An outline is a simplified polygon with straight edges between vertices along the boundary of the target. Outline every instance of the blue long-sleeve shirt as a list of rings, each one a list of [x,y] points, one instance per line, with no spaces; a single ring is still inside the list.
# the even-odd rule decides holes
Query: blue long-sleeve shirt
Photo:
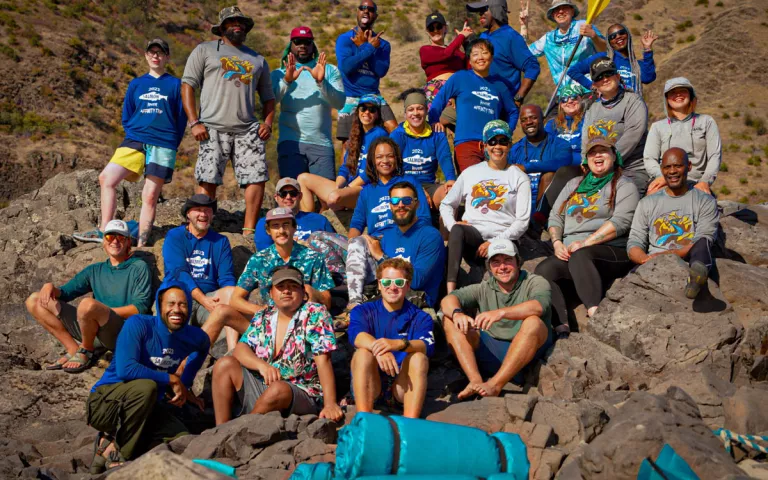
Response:
[[[199,287],[206,294],[227,286],[234,286],[236,282],[233,266],[231,248],[228,238],[210,229],[203,238],[198,239],[188,231],[187,226],[183,225],[170,230],[166,235],[162,250],[165,275],[176,275],[182,283],[186,285],[190,292]]]
[[[478,75],[471,70],[464,70],[455,73],[448,79],[433,101],[429,113],[429,123],[437,123],[450,98],[455,98],[457,117],[454,146],[469,141],[482,141],[482,130],[490,120],[503,119],[513,128],[517,123],[519,112],[513,99],[515,94],[509,90],[503,78],[497,75],[491,74],[484,78]]]
[[[509,163],[523,166],[531,182],[531,191],[532,211],[536,211],[536,203],[540,178],[542,173],[554,172],[561,167],[571,165],[573,158],[571,147],[568,143],[554,135],[549,134],[537,145],[531,144],[525,136],[512,146],[508,157]]]
[[[446,180],[456,180],[456,174],[450,149],[447,138],[444,132],[431,132],[428,136],[420,137],[410,135],[406,130],[403,122],[389,135],[400,147],[405,174],[411,176],[420,183],[436,183],[436,173],[439,166],[442,170]]]
[[[296,232],[293,239],[300,241],[306,241],[312,232],[317,231],[322,231],[335,233],[335,230],[326,217],[318,213],[298,211],[295,215],[297,226]],[[255,230],[254,239],[257,251],[260,251],[271,246],[274,242],[270,236],[266,233],[266,221],[265,217],[261,217],[257,223]]]
[[[502,77],[513,96],[518,92],[521,84],[521,72],[525,78],[535,81],[540,73],[540,66],[537,59],[532,55],[524,38],[509,25],[504,25],[492,32],[486,31],[481,33],[480,38],[488,39],[494,47],[494,53],[490,73]]]
[[[397,182],[406,181],[412,184],[417,192],[419,204],[417,211],[417,216],[420,221],[431,222],[431,216],[428,203],[423,188],[413,179],[407,176],[393,177],[388,183],[384,184],[380,181],[376,184],[369,183],[365,185],[359,195],[350,224],[350,229],[354,228],[361,232],[367,227],[369,236],[379,235],[385,229],[394,224],[391,213],[390,205],[389,188]]]
[[[346,97],[361,97],[366,94],[379,94],[380,79],[386,75],[389,69],[391,48],[390,43],[382,38],[379,47],[375,48],[368,42],[364,43],[358,47],[352,40],[356,32],[356,28],[338,36],[336,43],[336,54],[338,65],[341,74]]]
[[[390,312],[385,308],[382,299],[361,304],[350,311],[350,324],[348,330],[349,341],[353,346],[357,336],[361,333],[367,333],[377,339],[383,338],[395,340],[422,340],[426,346],[426,354],[429,358],[434,354],[435,344],[432,318],[427,314],[405,299],[402,309]],[[400,351],[392,351],[398,365],[401,365],[408,353]]]
[[[348,184],[359,176],[367,183],[368,182],[368,178],[366,174],[366,164],[369,145],[378,137],[387,136],[388,132],[382,126],[376,126],[364,133],[363,142],[360,152],[357,168],[355,172],[350,172],[347,163],[348,149],[345,153],[342,165],[340,167],[337,176],[346,178]]]
[[[383,232],[381,243],[383,253],[390,258],[399,257],[406,259],[412,264],[414,271],[411,288],[425,292],[429,304],[434,307],[437,303],[439,290],[445,272],[446,254],[442,237],[439,231],[431,225],[423,222],[417,222],[404,233],[397,225],[387,229]]]
[[[589,75],[591,63],[598,58],[607,57],[607,52],[599,52],[584,59],[572,65],[566,74],[583,86],[588,89],[592,89],[592,81]],[[632,68],[628,58],[619,52],[614,50],[615,54],[613,60],[626,88],[633,91],[637,91],[637,80],[636,75],[632,72]],[[656,78],[656,69],[652,51],[644,51],[642,59],[638,60],[638,64],[640,68],[640,81],[644,84],[652,83]]]
[[[172,333],[161,319],[160,298],[163,292],[171,288],[181,288],[187,297],[188,308],[191,313],[192,297],[184,283],[173,277],[166,277],[157,294],[156,307],[158,314],[154,316],[138,314],[128,318],[119,333],[113,359],[101,378],[92,388],[92,392],[100,386],[140,379],[154,380],[158,385],[158,401],[163,399],[170,374],[174,373],[185,358],[189,357],[181,378],[182,383],[190,389],[198,371],[206,358],[210,347],[210,341],[207,334],[202,329],[188,324],[189,315],[184,326]]]
[[[181,142],[184,135],[187,123],[187,116],[183,109],[181,94],[181,80],[167,73],[157,78],[148,73],[131,81],[128,87],[123,104],[122,117],[122,123],[126,138],[132,140],[151,145],[176,150]]]
[[[545,126],[545,130],[549,135],[556,136],[569,144],[571,148],[572,156],[572,160],[571,165],[580,165],[582,161],[581,150],[581,135],[583,123],[583,115],[577,126],[571,132],[559,131],[555,123],[555,119],[551,119]],[[565,119],[569,130],[572,126],[574,118],[566,116]]]

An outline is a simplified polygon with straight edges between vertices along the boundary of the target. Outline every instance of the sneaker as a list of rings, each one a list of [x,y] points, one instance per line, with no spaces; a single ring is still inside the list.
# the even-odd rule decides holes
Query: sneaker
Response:
[[[703,263],[696,261],[690,266],[689,277],[685,290],[686,297],[690,299],[695,299],[698,295],[701,289],[708,281],[708,270]]]
[[[98,228],[93,230],[82,233],[77,233],[77,232],[72,235],[74,239],[82,242],[101,243],[103,240],[103,234]]]

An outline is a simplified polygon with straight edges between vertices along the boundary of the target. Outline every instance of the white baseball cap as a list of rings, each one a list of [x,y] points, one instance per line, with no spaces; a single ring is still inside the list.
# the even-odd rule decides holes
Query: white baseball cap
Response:
[[[127,225],[125,221],[115,219],[110,221],[106,226],[103,233],[106,235],[111,233],[121,235],[128,238],[131,238],[131,234],[130,230]]]
[[[495,239],[490,242],[488,249],[488,258],[489,260],[496,255],[501,254],[508,255],[506,256],[514,257],[518,255],[518,250],[514,243],[507,239]]]

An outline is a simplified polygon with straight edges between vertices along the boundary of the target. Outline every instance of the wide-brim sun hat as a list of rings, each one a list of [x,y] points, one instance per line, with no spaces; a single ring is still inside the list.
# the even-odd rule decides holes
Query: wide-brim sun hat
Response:
[[[212,26],[211,31],[215,36],[222,36],[221,25],[227,20],[235,18],[238,18],[243,20],[245,24],[245,32],[248,33],[253,28],[254,24],[253,19],[244,14],[237,6],[230,6],[222,9],[219,13],[219,23]]]
[[[570,1],[557,0],[553,0],[552,5],[547,11],[546,16],[550,21],[554,22],[553,11],[558,7],[566,5],[571,7],[574,9],[574,13],[573,17],[574,19],[578,17],[580,13],[579,7],[574,3]]]

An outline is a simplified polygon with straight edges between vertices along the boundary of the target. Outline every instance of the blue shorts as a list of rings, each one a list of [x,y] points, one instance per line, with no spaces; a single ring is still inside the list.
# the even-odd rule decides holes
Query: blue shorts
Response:
[[[300,173],[309,173],[321,176],[330,180],[334,181],[336,177],[335,160],[334,148],[331,146],[325,146],[302,143],[294,141],[284,141],[277,144],[279,174],[281,178],[288,177],[296,179]]]
[[[142,175],[152,175],[161,179],[166,183],[170,183],[173,175],[177,153],[176,150],[151,145],[128,139],[125,139],[117,148],[110,162],[118,164],[132,172],[126,179],[133,182],[139,181]]]
[[[476,361],[481,374],[485,378],[491,377],[496,374],[501,367],[503,361],[509,349],[511,341],[500,340],[493,337],[485,331],[480,331],[480,344],[475,352]],[[545,358],[547,353],[553,342],[553,334],[550,328],[547,340],[543,346],[539,348],[531,363],[520,371],[513,379],[513,383],[521,385],[524,383],[524,376],[529,366],[533,364],[535,360],[539,360]]]

